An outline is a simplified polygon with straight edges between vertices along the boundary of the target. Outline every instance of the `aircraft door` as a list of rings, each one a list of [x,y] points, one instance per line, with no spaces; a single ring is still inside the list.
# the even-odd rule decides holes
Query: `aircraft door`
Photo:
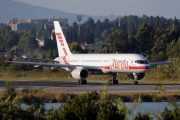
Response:
[[[114,67],[114,59],[112,57],[109,61],[109,65],[112,70]]]
[[[129,61],[129,65],[133,65],[134,63],[133,59],[130,59]]]

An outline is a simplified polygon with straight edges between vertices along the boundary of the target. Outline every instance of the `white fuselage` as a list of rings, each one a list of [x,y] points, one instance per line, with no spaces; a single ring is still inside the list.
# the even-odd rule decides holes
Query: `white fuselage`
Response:
[[[60,62],[60,64],[72,65],[83,66],[88,66],[88,69],[100,69],[105,73],[145,73],[150,67],[149,63],[148,63],[146,58],[144,56],[137,54],[73,54],[71,55],[65,56],[56,58],[55,60]]]

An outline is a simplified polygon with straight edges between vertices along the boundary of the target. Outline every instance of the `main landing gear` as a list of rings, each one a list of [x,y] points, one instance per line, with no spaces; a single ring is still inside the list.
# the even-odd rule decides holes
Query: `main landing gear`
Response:
[[[78,79],[78,84],[81,84],[79,85],[83,84],[87,84],[87,80],[81,79],[79,81]]]
[[[134,82],[133,83],[134,85],[138,85],[137,77],[138,77],[136,73],[133,73],[134,77]]]
[[[113,74],[112,73],[113,78],[111,83],[114,84],[118,84],[118,80],[115,78],[117,77],[117,73]]]

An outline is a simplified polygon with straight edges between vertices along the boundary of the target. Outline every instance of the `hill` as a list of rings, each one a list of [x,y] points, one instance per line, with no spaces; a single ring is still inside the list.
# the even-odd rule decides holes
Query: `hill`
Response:
[[[53,17],[58,18],[68,18],[68,23],[71,24],[75,21],[76,21],[76,18],[77,14],[68,13],[63,11],[52,9],[44,8],[46,7],[33,6],[29,4],[24,3],[11,0],[0,0],[0,23],[5,23],[9,20],[14,19],[12,18],[23,19],[34,19],[51,18]],[[96,16],[81,15],[83,16],[82,18],[85,22],[87,19],[87,18],[91,17],[95,20],[99,20],[97,19],[103,20],[107,17],[103,16]],[[116,16],[112,15],[108,17],[111,19],[117,18]]]

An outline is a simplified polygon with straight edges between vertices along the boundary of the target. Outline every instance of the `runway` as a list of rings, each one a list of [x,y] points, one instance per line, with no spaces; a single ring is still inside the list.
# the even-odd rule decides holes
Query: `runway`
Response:
[[[31,87],[39,89],[56,89],[68,92],[78,93],[85,92],[97,91],[98,92],[102,91],[102,89],[105,83],[101,82],[89,82],[85,85],[78,85],[77,82],[71,82],[53,81],[8,81],[9,85],[13,86],[19,89],[22,89],[26,87]],[[120,83],[117,85],[106,85],[107,88],[109,92],[158,92],[157,87],[159,86],[155,84],[144,84],[134,85],[131,83]],[[170,92],[174,91],[175,92],[180,91],[180,84],[165,84],[161,86],[163,86],[166,92]],[[6,85],[6,81],[0,81],[0,90],[1,90],[5,89]]]

